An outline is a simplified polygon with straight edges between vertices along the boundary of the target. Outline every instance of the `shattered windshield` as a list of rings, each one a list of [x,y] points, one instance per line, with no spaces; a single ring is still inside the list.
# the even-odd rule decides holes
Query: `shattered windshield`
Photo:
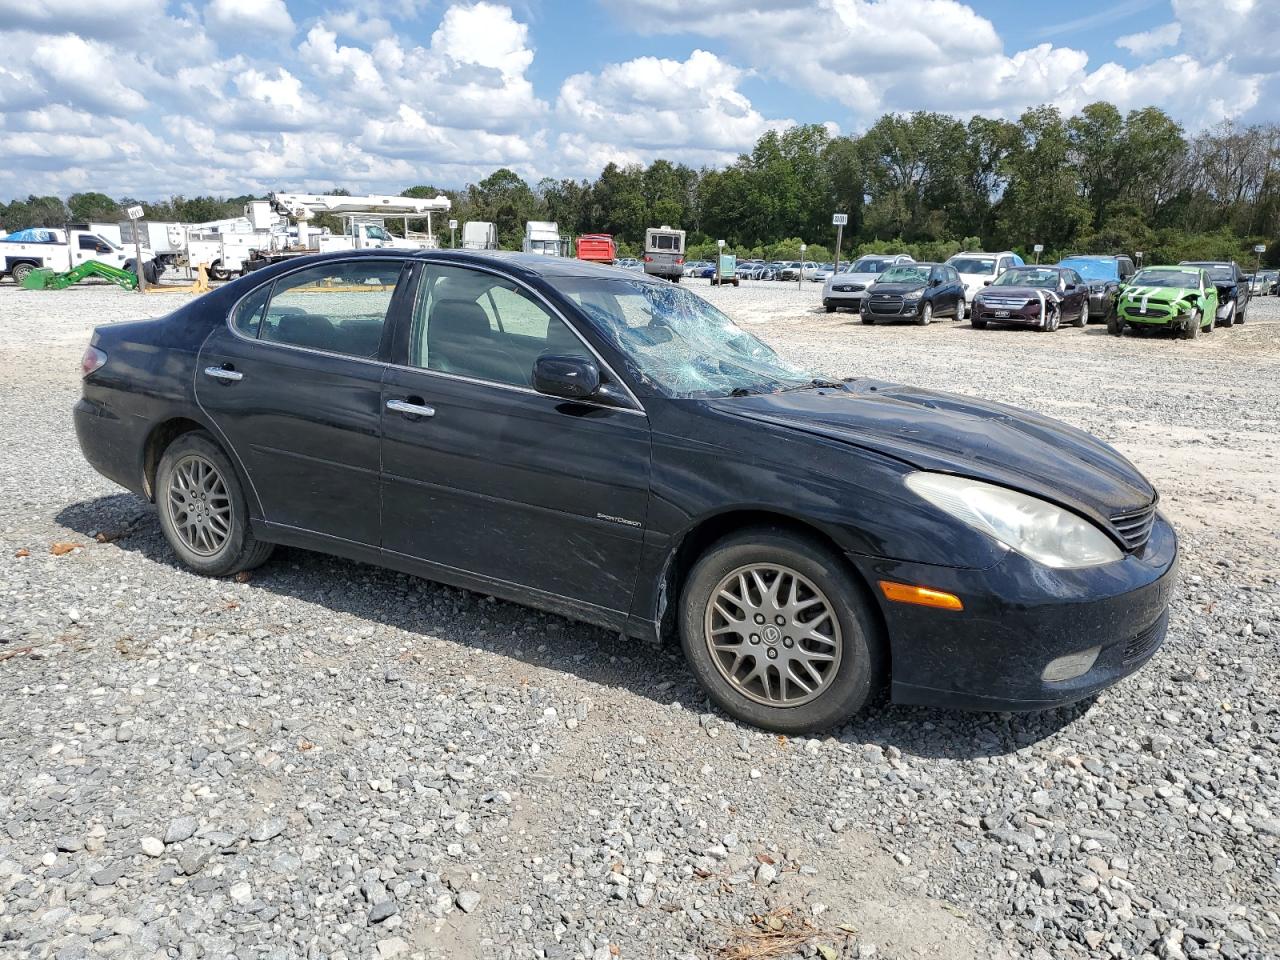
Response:
[[[727,316],[693,293],[674,285],[626,279],[581,278],[558,280],[557,287],[586,313],[597,330],[625,357],[635,377],[661,395],[675,398],[716,397],[773,391],[808,384],[816,375],[783,360],[767,345],[734,324]]]
[[[1150,287],[1162,287],[1186,289],[1199,288],[1199,272],[1188,270],[1142,270],[1131,279],[1131,284],[1133,288]]]

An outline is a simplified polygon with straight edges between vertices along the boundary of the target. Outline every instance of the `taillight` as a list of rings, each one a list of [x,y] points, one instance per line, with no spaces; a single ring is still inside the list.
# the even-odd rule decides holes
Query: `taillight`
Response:
[[[102,351],[95,347],[89,345],[84,352],[81,363],[81,373],[82,377],[86,377],[93,373],[104,365],[107,359],[107,355]]]
[[[649,255],[645,255],[643,259],[645,263],[652,262],[653,262],[653,258]]]
[[[677,257],[675,261],[677,265],[683,265],[685,261],[683,257]]]

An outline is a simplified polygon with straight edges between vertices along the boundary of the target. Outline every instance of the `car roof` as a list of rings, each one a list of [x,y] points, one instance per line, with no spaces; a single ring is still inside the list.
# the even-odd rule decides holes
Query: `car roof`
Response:
[[[1119,254],[1115,255],[1103,254],[1070,254],[1061,258],[1061,263],[1070,260],[1105,261],[1117,260],[1122,258],[1130,259],[1127,254]]]

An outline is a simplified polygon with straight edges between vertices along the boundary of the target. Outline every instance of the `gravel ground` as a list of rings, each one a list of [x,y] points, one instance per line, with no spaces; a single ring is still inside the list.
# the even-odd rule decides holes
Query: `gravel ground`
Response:
[[[1280,569],[1280,300],[1256,300],[1245,325],[1188,343],[1155,336],[1111,338],[1099,327],[1046,334],[937,325],[870,327],[819,311],[818,289],[749,282],[737,289],[696,287],[785,353],[832,375],[872,375],[1014,402],[1054,415],[1109,439],[1153,478],[1184,540],[1184,578],[1165,648],[1146,669],[1084,706],[1040,715],[965,714],[884,706],[828,737],[787,740],[737,725],[706,706],[676,653],[642,648],[596,629],[386,571],[288,549],[247,579],[205,580],[174,565],[150,506],[99,477],[80,460],[70,421],[78,358],[92,324],[161,314],[182,299],[87,286],[46,293],[0,288],[0,929],[0,957],[364,958],[925,957],[1280,957]]]

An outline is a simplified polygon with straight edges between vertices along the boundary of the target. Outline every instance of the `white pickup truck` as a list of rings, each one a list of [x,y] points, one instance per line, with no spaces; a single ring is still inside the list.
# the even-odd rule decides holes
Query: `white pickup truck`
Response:
[[[19,285],[34,269],[47,268],[59,272],[70,270],[91,259],[107,265],[136,272],[134,253],[100,233],[72,226],[66,229],[50,228],[30,228],[0,238],[0,277],[11,276]],[[144,275],[149,282],[156,282],[156,268],[152,251],[143,247],[142,254]]]

